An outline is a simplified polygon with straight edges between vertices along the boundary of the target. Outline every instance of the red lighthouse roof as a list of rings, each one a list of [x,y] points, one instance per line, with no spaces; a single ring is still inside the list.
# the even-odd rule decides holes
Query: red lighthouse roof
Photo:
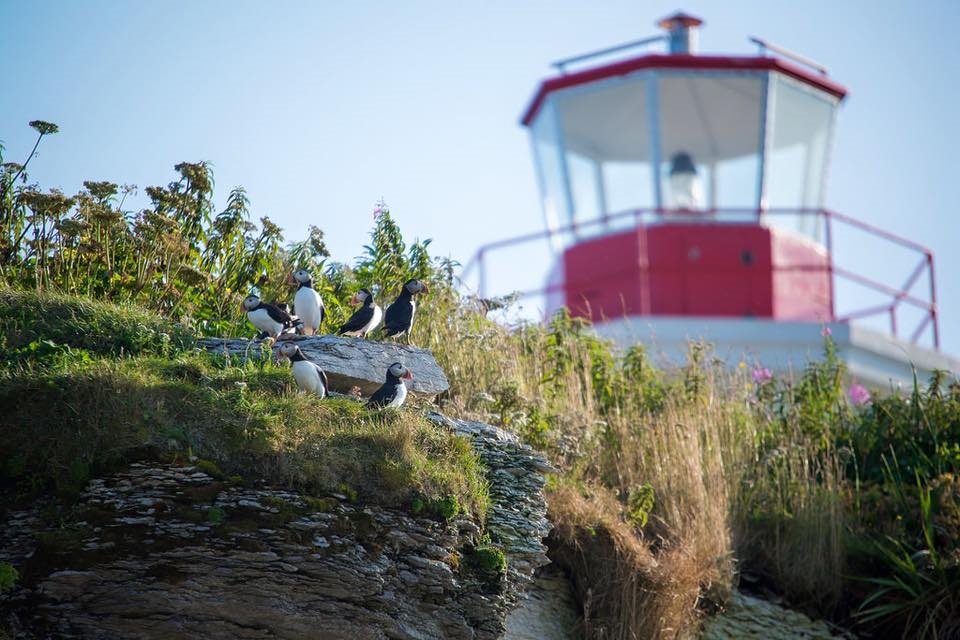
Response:
[[[800,66],[779,58],[760,56],[749,57],[737,56],[717,56],[650,54],[544,80],[521,118],[522,125],[529,126],[534,119],[549,94],[563,89],[590,84],[608,78],[613,78],[644,70],[740,71],[775,72],[791,77],[834,96],[841,100],[847,95],[847,88],[820,74],[813,73]]]

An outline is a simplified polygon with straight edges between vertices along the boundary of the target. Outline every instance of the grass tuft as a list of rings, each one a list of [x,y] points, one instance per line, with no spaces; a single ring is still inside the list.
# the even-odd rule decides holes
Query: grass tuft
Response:
[[[0,347],[4,348],[0,364],[10,368],[36,366],[50,367],[85,361],[98,356],[169,355],[187,348],[193,340],[189,331],[145,310],[129,305],[122,306],[48,291],[42,293],[0,287]]]

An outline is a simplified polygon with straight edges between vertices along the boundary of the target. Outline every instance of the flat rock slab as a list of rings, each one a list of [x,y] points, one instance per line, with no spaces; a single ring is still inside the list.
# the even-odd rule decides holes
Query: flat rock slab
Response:
[[[349,393],[356,386],[364,396],[369,396],[384,383],[387,368],[394,362],[402,362],[413,374],[414,378],[405,382],[410,392],[422,396],[434,396],[449,389],[449,383],[430,350],[389,342],[380,342],[357,338],[324,335],[320,336],[295,336],[285,337],[273,345],[274,358],[282,342],[293,341],[298,345],[305,356],[317,364],[326,372],[331,390],[342,393]],[[247,360],[254,360],[265,357],[259,342],[245,339],[231,338],[205,338],[198,341],[199,346],[209,351]]]

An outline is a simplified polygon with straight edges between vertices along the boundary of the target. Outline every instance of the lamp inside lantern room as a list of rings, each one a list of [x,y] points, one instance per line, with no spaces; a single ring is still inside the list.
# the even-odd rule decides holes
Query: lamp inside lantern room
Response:
[[[692,157],[687,152],[678,152],[673,156],[669,173],[670,191],[670,207],[677,209],[702,209],[704,202],[702,184]]]

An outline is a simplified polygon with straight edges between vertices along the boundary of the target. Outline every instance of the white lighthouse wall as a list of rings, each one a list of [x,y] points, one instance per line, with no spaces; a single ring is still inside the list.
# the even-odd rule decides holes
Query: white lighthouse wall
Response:
[[[733,368],[743,361],[749,367],[764,367],[783,375],[799,375],[811,360],[823,359],[824,333],[827,328],[835,343],[839,357],[847,363],[851,379],[881,391],[911,387],[915,368],[920,384],[925,384],[935,368],[949,371],[954,379],[960,372],[960,361],[932,349],[913,345],[878,332],[844,323],[787,322],[746,318],[629,317],[610,321],[594,326],[597,333],[624,348],[639,342],[645,345],[654,362],[663,368],[685,364],[690,342],[704,342],[712,345],[714,355]]]

